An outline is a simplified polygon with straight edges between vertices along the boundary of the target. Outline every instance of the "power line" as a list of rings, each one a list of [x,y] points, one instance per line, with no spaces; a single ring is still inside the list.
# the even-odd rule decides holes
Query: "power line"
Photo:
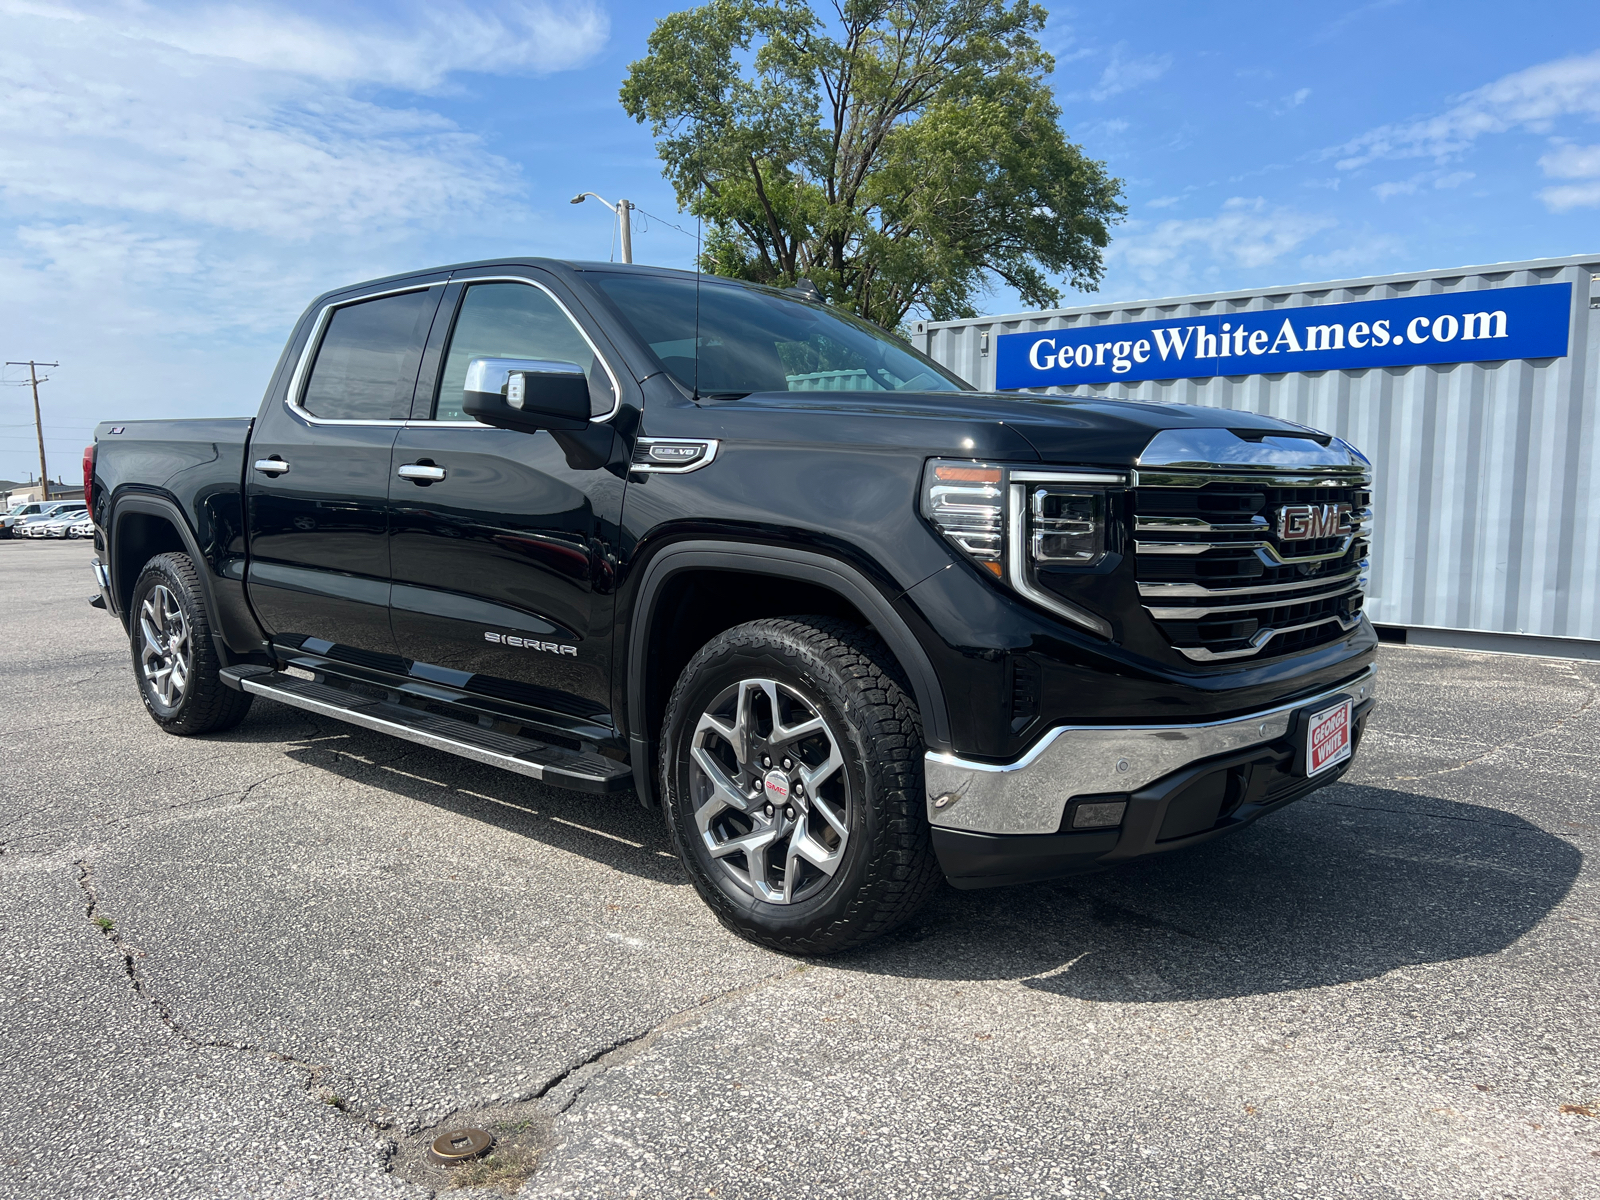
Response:
[[[635,205],[634,210],[646,217],[656,221],[688,237],[698,239],[696,234],[660,217],[650,213]],[[648,232],[648,226],[642,231]]]

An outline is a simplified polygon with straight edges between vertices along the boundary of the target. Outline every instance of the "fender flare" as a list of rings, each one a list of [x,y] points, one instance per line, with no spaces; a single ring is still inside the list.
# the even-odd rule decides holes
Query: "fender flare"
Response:
[[[907,674],[923,720],[925,739],[930,747],[951,746],[950,722],[942,686],[926,651],[883,593],[857,568],[824,554],[787,547],[707,540],[690,540],[672,544],[653,556],[644,569],[633,607],[635,615],[628,634],[627,683],[630,753],[636,788],[643,803],[654,804],[653,741],[642,726],[645,711],[647,651],[655,619],[656,600],[663,586],[676,574],[693,569],[712,569],[781,576],[812,583],[834,592],[857,608],[887,645]]]
[[[211,638],[220,659],[224,664],[233,662],[237,657],[227,646],[222,636],[218,619],[219,609],[209,563],[201,551],[197,538],[181,508],[169,499],[144,493],[138,493],[113,498],[107,525],[107,553],[110,558],[111,590],[113,597],[121,597],[120,557],[115,550],[124,516],[136,513],[161,517],[174,527],[188,555],[194,563],[208,612],[211,616]],[[125,629],[130,627],[131,613],[121,613]],[[136,580],[129,581],[129,595]]]

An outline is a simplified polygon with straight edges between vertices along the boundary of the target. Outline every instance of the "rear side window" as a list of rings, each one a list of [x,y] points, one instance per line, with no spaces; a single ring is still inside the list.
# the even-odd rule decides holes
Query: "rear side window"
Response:
[[[439,290],[425,289],[351,304],[335,309],[324,333],[300,405],[313,416],[338,420],[401,420],[409,415],[422,347],[440,294]]]
[[[617,398],[611,380],[581,331],[549,295],[537,287],[518,283],[496,282],[470,285],[461,302],[442,373],[434,419],[449,422],[470,420],[463,411],[465,378],[471,359],[479,357],[526,359],[572,363],[584,371],[589,383],[591,415],[599,416],[611,410]]]

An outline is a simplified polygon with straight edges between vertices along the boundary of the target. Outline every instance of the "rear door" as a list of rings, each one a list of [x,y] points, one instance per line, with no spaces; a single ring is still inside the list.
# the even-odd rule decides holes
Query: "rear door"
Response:
[[[445,285],[442,279],[338,300],[323,310],[282,401],[268,406],[251,435],[246,470],[250,533],[249,596],[275,644],[392,670],[398,666],[389,618],[390,563],[387,508],[392,446],[410,412],[421,355]]]
[[[609,710],[610,646],[616,545],[626,471],[612,464],[573,465],[557,435],[495,429],[473,422],[462,410],[466,365],[477,356],[576,362],[589,377],[592,415],[602,420],[585,440],[604,452],[618,399],[619,374],[599,348],[600,334],[577,323],[570,297],[533,268],[510,267],[456,278],[436,322],[415,419],[397,436],[390,482],[393,628],[401,655],[416,662],[411,671],[487,696],[541,710],[546,723],[589,741],[612,735]]]

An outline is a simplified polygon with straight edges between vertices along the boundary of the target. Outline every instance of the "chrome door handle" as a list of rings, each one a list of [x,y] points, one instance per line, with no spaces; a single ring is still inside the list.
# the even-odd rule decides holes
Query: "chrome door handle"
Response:
[[[446,470],[441,467],[425,464],[407,464],[399,467],[397,473],[399,477],[420,484],[426,484],[443,481],[446,477]]]
[[[253,464],[253,470],[272,476],[276,476],[290,471],[290,465],[280,458],[271,457],[257,460]]]

